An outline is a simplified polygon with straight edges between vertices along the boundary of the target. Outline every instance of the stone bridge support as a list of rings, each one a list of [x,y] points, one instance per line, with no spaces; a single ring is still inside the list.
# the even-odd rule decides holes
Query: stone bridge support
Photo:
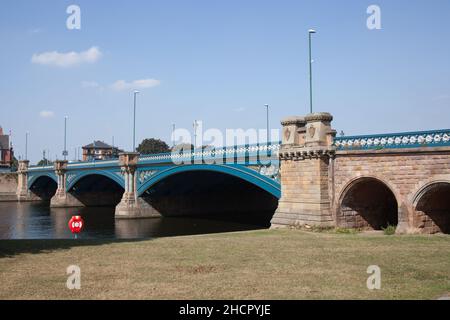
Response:
[[[84,206],[81,202],[68,192],[66,191],[67,183],[66,179],[67,163],[69,163],[65,160],[55,160],[55,174],[56,172],[58,186],[55,195],[51,199],[50,203],[50,207],[82,207]]]
[[[160,213],[144,200],[140,197],[138,197],[136,185],[137,187],[136,175],[137,165],[139,157],[139,153],[129,152],[129,153],[120,153],[119,161],[124,179],[125,190],[120,203],[116,206],[115,213],[115,218],[142,218],[161,217]]]
[[[329,190],[329,174],[330,158],[334,157],[335,150],[332,146],[333,138],[336,133],[331,127],[332,116],[328,113],[313,113],[304,117],[290,117],[282,121],[282,145],[280,149],[280,160],[282,195],[277,209],[271,221],[272,228],[286,227],[297,225],[306,225],[324,227],[335,225],[332,213],[332,201]]]
[[[27,183],[28,176],[27,171],[28,173],[29,160],[19,160],[18,171],[18,180],[17,193],[16,191],[18,201],[25,201],[29,200],[30,197],[28,188]]]

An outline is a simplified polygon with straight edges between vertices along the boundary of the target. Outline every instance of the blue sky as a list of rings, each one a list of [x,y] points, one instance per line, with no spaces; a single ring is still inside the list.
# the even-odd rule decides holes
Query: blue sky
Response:
[[[50,149],[52,159],[62,151],[64,115],[69,116],[68,137],[69,158],[73,157],[75,148],[97,139],[110,143],[114,135],[116,144],[125,149],[132,149],[132,92],[137,80],[141,80],[138,99],[137,140],[147,137],[158,137],[170,142],[171,124],[190,129],[194,119],[203,120],[205,128],[265,128],[265,103],[269,104],[271,127],[278,128],[280,119],[286,116],[307,114],[309,106],[307,30],[312,27],[318,30],[313,39],[314,110],[331,112],[335,118],[332,125],[348,135],[450,128],[450,0],[420,1],[236,1],[232,0],[186,1],[33,1],[3,0],[0,5],[0,123],[6,132],[12,130],[16,155],[24,154],[25,132],[30,131],[28,155],[32,162],[39,160],[44,149]],[[81,7],[81,30],[67,30],[66,25],[66,9],[71,3]],[[55,51],[59,53],[75,52],[77,64],[63,66],[52,65],[52,58],[41,54]],[[374,3],[381,8],[381,30],[368,30],[366,8]]]

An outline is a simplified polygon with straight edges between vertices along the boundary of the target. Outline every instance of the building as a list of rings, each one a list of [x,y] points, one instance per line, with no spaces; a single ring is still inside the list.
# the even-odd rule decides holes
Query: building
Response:
[[[13,160],[13,152],[12,147],[10,144],[10,136],[3,133],[3,129],[0,125],[0,171],[7,170],[11,168]]]
[[[82,147],[83,161],[104,160],[118,157],[119,153],[124,151],[116,147],[111,146],[102,141],[95,141],[92,143]]]

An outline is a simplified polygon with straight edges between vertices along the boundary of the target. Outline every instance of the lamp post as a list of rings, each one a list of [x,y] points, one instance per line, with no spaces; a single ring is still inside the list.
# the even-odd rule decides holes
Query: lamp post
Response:
[[[269,144],[269,105],[267,104],[263,105],[266,107],[266,123],[267,137],[266,144]]]
[[[311,45],[311,35],[317,32],[313,29],[309,29],[308,31],[309,39],[309,71],[310,89],[310,113],[314,112],[313,111],[313,105],[312,86],[312,64]]]
[[[27,150],[28,148],[28,138],[29,132],[26,132],[25,147],[25,159],[23,160],[28,160]]]
[[[175,147],[175,138],[174,133],[175,135],[175,130],[176,126],[175,123],[172,123],[172,147]]]
[[[194,132],[194,150],[195,150],[197,146],[196,143],[197,133],[198,121],[196,120],[195,119],[193,124]]]
[[[136,116],[136,97],[139,92],[140,91],[135,90],[133,94],[134,94],[134,104],[133,121],[133,152],[137,151],[136,150],[135,145],[135,134]]]
[[[64,119],[64,147],[63,156],[65,161],[67,158],[68,153],[67,148],[66,140],[67,136],[67,122],[68,116],[65,116]]]

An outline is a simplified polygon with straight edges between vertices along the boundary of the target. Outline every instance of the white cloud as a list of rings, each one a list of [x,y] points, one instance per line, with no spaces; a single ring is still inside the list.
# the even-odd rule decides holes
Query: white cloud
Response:
[[[246,110],[244,107],[240,107],[232,109],[236,112],[242,112]]]
[[[115,90],[119,91],[124,90],[135,89],[139,89],[148,88],[160,85],[160,80],[152,79],[142,79],[140,80],[136,80],[129,82],[127,82],[123,80],[119,80],[112,84],[111,87]]]
[[[100,86],[99,83],[98,83],[94,81],[82,81],[81,84],[83,88],[96,88]]]
[[[31,34],[37,34],[43,32],[43,29],[39,28],[31,28],[33,29],[29,29],[28,32]]]
[[[82,52],[73,52],[61,53],[56,51],[40,53],[41,54],[33,54],[31,62],[37,64],[54,66],[61,67],[70,67],[84,63],[94,63],[99,60],[102,55],[101,51],[95,46],[87,50]]]
[[[41,110],[43,111],[39,111],[41,112],[39,113],[42,118],[50,118],[54,116],[54,112],[53,111],[45,110]]]

